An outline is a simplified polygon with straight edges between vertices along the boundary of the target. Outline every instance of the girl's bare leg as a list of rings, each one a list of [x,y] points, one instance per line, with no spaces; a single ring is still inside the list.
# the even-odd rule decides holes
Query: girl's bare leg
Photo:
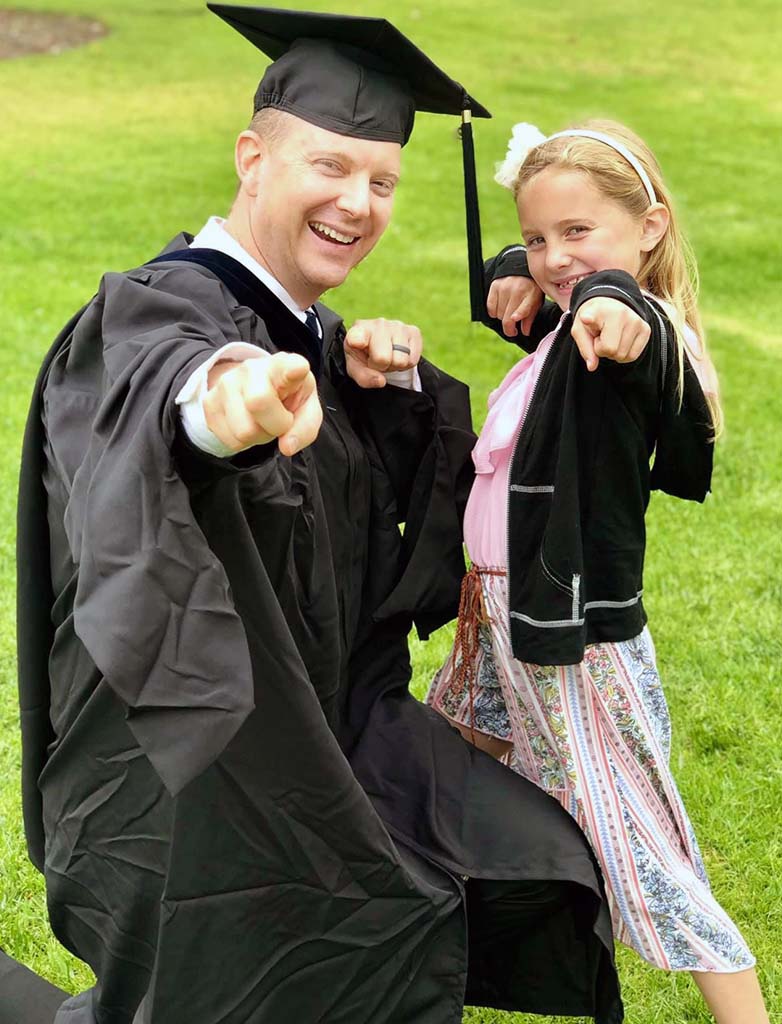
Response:
[[[445,719],[460,732],[464,739],[471,744],[489,754],[496,759],[500,760],[514,748],[512,742],[501,740],[475,729],[471,729],[440,712]]]
[[[693,978],[715,1018],[717,1024],[769,1024],[769,1019],[755,970],[751,969],[734,973],[692,972]]]

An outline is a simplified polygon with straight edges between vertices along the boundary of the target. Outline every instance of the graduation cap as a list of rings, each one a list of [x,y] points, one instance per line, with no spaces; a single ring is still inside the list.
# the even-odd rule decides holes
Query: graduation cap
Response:
[[[273,60],[256,90],[254,111],[273,106],[325,129],[352,137],[398,142],[403,147],[410,137],[416,111],[461,115],[472,320],[481,320],[485,315],[483,265],[471,117],[490,117],[488,110],[470,96],[464,87],[449,77],[386,19],[211,3],[206,6]]]

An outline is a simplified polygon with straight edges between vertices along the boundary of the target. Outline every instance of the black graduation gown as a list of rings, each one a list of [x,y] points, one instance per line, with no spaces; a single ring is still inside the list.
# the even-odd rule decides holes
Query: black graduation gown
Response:
[[[219,270],[176,261],[104,277],[98,295],[61,332],[39,377],[25,435],[19,505],[19,647],[25,822],[31,858],[45,874],[52,927],[61,942],[93,967],[99,984],[66,1004],[56,1019],[75,1024],[268,1024],[291,1020],[335,1024],[458,1024],[463,1000],[536,1012],[593,1014],[605,1024],[621,1020],[609,919],[593,857],[576,825],[553,800],[468,744],[436,714],[409,696],[408,631],[414,619],[424,635],[455,614],[462,567],[460,513],[469,483],[470,426],[466,389],[427,363],[421,367],[424,394],[392,388],[364,393],[343,376],[339,319],[321,306],[327,345],[319,387],[326,419],[315,444],[288,460],[271,444],[223,461],[195,451],[182,436],[174,398],[196,365],[219,346],[234,340],[307,352],[307,329],[230,260]],[[544,884],[538,916],[528,909],[495,928],[503,949],[480,943],[483,888],[464,877],[510,881],[560,882],[553,905]],[[475,920],[469,957],[465,910]]]

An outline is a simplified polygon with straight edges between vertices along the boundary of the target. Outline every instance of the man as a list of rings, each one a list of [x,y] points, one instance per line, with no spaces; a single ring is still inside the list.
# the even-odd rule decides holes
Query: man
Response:
[[[455,614],[462,567],[460,518],[472,442],[466,389],[420,359],[420,335],[396,322],[366,322],[345,333],[337,316],[315,301],[370,251],[388,223],[402,148],[412,129],[414,106],[438,110],[427,88],[459,109],[465,93],[404,40],[406,82],[377,67],[395,59],[383,21],[221,7],[220,12],[276,57],[259,87],[253,124],[236,142],[239,195],[226,221],[211,220],[194,240],[179,235],[156,260],[123,274],[106,274],[95,298],[64,328],[41,373],[27,430],[20,493],[20,682],[24,737],[25,813],[30,855],[45,874],[52,927],[60,940],[95,969],[96,988],[63,1002],[56,1024],[255,1024],[327,1021],[331,1024],[458,1024],[465,1001],[510,1009],[594,1015],[603,1023],[621,1020],[608,917],[591,855],[574,823],[556,803],[460,738],[441,718],[409,697],[407,635],[414,621],[423,636]]]

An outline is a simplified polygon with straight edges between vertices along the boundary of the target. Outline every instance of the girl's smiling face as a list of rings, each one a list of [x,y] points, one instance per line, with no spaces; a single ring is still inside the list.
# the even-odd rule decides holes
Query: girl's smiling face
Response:
[[[637,278],[642,265],[643,253],[652,250],[659,239],[659,232],[650,229],[660,203],[650,207],[648,214],[640,220],[632,216],[617,202],[604,196],[586,172],[549,165],[520,188],[517,198],[519,221],[526,246],[530,273],[541,289],[565,311],[569,308],[573,288],[583,277],[600,270],[621,269]]]

